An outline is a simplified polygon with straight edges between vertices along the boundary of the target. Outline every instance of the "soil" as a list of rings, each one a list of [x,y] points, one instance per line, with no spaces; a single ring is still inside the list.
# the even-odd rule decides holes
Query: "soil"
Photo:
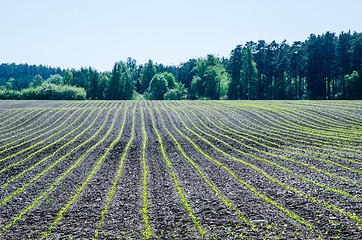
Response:
[[[362,239],[362,101],[340,101],[332,111],[328,111],[329,102],[237,101],[67,101],[0,101],[0,239],[141,239]],[[143,125],[146,131],[145,170],[143,163]],[[150,230],[150,235],[146,235],[146,225]],[[143,181],[147,170],[147,184]]]

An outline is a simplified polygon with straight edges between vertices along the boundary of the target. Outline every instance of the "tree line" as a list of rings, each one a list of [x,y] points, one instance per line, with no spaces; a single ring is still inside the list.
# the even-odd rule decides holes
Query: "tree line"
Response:
[[[196,59],[192,59],[177,66],[167,66],[155,63],[151,59],[145,64],[138,65],[135,59],[129,58],[125,61],[120,61],[115,63],[112,71],[100,72],[91,67],[78,69],[64,69],[22,64],[0,64],[0,99],[90,99],[94,100],[133,99],[179,100],[184,99],[244,99],[248,100],[261,99],[269,100],[298,99],[362,99],[362,33],[343,32],[338,35],[328,32],[321,35],[312,34],[303,42],[298,40],[289,45],[286,41],[279,43],[273,41],[269,43],[263,40],[238,45],[232,50],[229,58],[219,58],[212,54]]]

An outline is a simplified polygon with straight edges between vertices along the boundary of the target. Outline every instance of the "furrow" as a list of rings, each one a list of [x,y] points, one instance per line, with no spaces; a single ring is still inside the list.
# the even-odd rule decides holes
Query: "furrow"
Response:
[[[22,118],[19,119],[13,122],[12,124],[19,122],[17,125],[11,127],[4,130],[0,131],[0,133],[3,132],[10,132],[8,134],[13,134],[20,129],[27,127],[27,125],[26,124],[31,121],[35,118],[42,114],[44,112],[48,110],[40,110],[36,112],[38,113],[32,113],[36,111],[37,110],[34,110]],[[12,131],[10,130],[15,130],[13,129],[17,129],[16,131]],[[0,135],[0,137],[1,137],[6,134],[2,135]]]
[[[27,154],[27,156],[21,160],[10,164],[0,170],[0,174],[1,174],[13,167],[14,167],[30,159],[37,154],[43,151],[44,151],[52,146],[57,144],[77,130],[83,126],[92,115],[92,114],[95,110],[94,108],[79,125],[72,130],[68,132],[58,139],[49,144],[44,147],[37,150],[36,151],[29,154]],[[45,142],[53,136],[49,136],[51,137],[49,137],[42,141]],[[19,154],[19,152],[17,153],[8,157],[13,157]],[[25,149],[27,150],[32,148],[33,147],[29,147]],[[73,125],[72,124],[67,127],[68,128],[69,128]],[[59,149],[58,149],[54,151],[56,152],[55,153],[59,151]],[[51,155],[44,159],[48,159]],[[100,113],[101,112],[99,112],[98,117]],[[32,146],[34,147],[36,144]],[[39,144],[42,142],[38,143]],[[3,159],[4,160],[7,158]],[[44,161],[39,161],[42,162]]]
[[[249,226],[253,231],[257,231],[257,227],[253,224],[251,220],[247,219],[237,207],[229,200],[225,197],[223,195],[206,176],[201,169],[185,152],[178,141],[177,141],[175,137],[166,126],[166,125],[162,116],[160,112],[156,109],[157,110],[164,128],[171,137],[175,143],[178,149],[181,153],[184,158],[195,168],[200,176],[205,182],[211,190],[215,192],[218,197],[223,203],[223,204],[231,210],[238,216],[239,220]],[[177,130],[177,131],[181,136],[185,137],[188,141],[192,143],[192,140],[183,134],[174,124],[171,119],[171,121],[172,126]]]
[[[153,128],[157,135],[163,157],[166,162],[167,166],[168,166],[174,181],[175,186],[177,189],[178,194],[185,208],[188,212],[189,216],[192,220],[195,225],[196,225],[200,235],[201,235],[202,238],[205,232],[205,231],[201,225],[200,224],[198,218],[197,220],[190,205],[185,197],[185,196],[182,189],[179,184],[176,173],[175,173],[169,160],[165,152],[165,151],[161,137],[156,127],[154,118],[151,110],[149,106],[148,108],[151,116],[152,124]]]
[[[0,136],[0,142],[3,142],[12,138],[15,138],[21,135],[33,130],[35,128],[30,128],[34,125],[35,125],[40,122],[43,121],[43,123],[36,126],[38,127],[46,123],[48,121],[44,121],[44,119],[49,119],[49,116],[47,115],[51,115],[50,119],[52,117],[61,111],[62,110],[57,110],[51,109],[49,110],[44,110],[42,111],[47,111],[45,114],[40,117],[39,117],[34,121],[28,125],[26,125],[20,128],[18,128],[14,131],[7,133],[4,134]],[[10,135],[11,136],[7,138],[3,138],[8,135]],[[35,118],[38,116],[36,115],[35,115],[31,118]],[[33,119],[29,119],[30,122]],[[29,129],[27,130],[24,129]]]
[[[331,192],[339,194],[339,195],[347,197],[354,200],[362,201],[362,199],[356,195],[349,194],[348,192],[330,187],[327,185],[319,182],[313,179],[308,179],[308,178],[301,175],[295,173],[289,169],[279,165],[276,163],[272,161],[262,158],[256,156],[246,152],[241,151],[238,149],[234,148],[222,140],[216,137],[205,132],[196,126],[190,118],[186,115],[184,111],[181,110],[187,118],[197,130],[208,136],[213,138],[222,143],[230,148],[230,150],[236,151],[240,153],[244,156],[247,156],[257,160],[265,162],[273,166],[278,168],[283,171],[296,177],[305,182],[312,184],[329,192]],[[221,134],[215,131],[212,131],[215,133],[233,140],[235,139],[233,139],[226,135]],[[238,143],[243,145],[245,145],[240,142],[235,140]],[[258,151],[259,150],[253,148],[257,153]],[[212,130],[205,125],[204,126],[210,130]],[[290,161],[297,162],[291,159],[290,159]],[[272,156],[276,157],[280,156],[274,155]],[[202,122],[197,116],[196,117],[200,120],[198,121]]]
[[[18,116],[24,113],[25,112],[29,111],[29,109],[11,109],[15,111],[13,112],[12,112],[5,116],[1,118],[0,119],[1,120],[5,118],[6,119],[2,122],[0,122],[0,126],[2,126],[0,129],[6,127],[4,126],[8,126],[7,125],[3,126],[4,125],[4,123],[6,123],[10,121],[11,122],[10,124],[12,123],[11,120],[12,120]],[[14,116],[10,116],[13,114],[15,114]]]
[[[281,119],[281,117],[270,111],[269,112],[265,111],[265,109],[260,108],[256,108],[267,113],[269,117],[273,116],[280,119],[279,120],[286,121],[289,125],[278,123],[278,124],[274,122],[277,120],[270,120],[266,117],[256,111],[253,111],[253,115],[254,114],[268,123],[268,127],[284,133],[288,134],[292,133],[298,136],[305,137],[305,135],[308,135],[308,138],[314,141],[319,142],[323,144],[332,144],[337,142],[340,143],[349,145],[349,139],[339,136],[320,134],[320,131],[309,131],[305,129],[303,129],[298,125],[291,122],[285,119]],[[293,126],[297,128],[292,128],[290,125],[295,125]],[[314,137],[315,136],[321,137],[319,139]],[[333,138],[334,140],[333,141],[329,140],[329,139]],[[360,149],[356,149],[352,148],[354,150],[358,150]],[[282,129],[284,130],[279,130]]]
[[[262,128],[264,132],[271,136],[271,135],[279,137],[281,136],[286,139],[289,139],[294,142],[299,142],[305,146],[311,146],[315,147],[319,149],[327,149],[324,147],[320,147],[320,143],[325,146],[322,141],[313,138],[307,137],[302,134],[296,134],[286,131],[281,130],[276,127],[274,127],[272,122],[268,122],[272,125],[266,125],[254,117],[248,111],[248,117],[252,119],[254,122],[251,121],[234,110],[229,110],[233,113],[242,118],[242,120],[246,121],[252,126],[246,126],[249,128],[253,128],[254,131],[260,131],[258,128]],[[356,149],[344,147],[339,145],[335,146],[336,143],[328,143],[328,148],[332,148],[334,151],[346,154],[357,155],[357,153],[355,153]],[[269,120],[262,118],[264,117],[258,116],[263,120],[267,122]],[[344,152],[346,151],[352,151],[354,152]],[[344,149],[345,151],[339,151]],[[283,141],[282,139],[279,141]]]
[[[281,181],[274,178],[268,174],[257,167],[238,158],[236,158],[225,152],[219,148],[212,144],[212,143],[193,131],[185,125],[185,124],[182,119],[176,111],[172,109],[178,117],[180,121],[186,129],[208,144],[209,145],[214,149],[226,156],[243,164],[258,172],[260,174],[268,179],[273,182],[278,184],[282,187],[289,191],[291,191],[297,194],[301,197],[308,199],[306,200],[311,200],[315,203],[321,205],[322,207],[326,207],[335,211],[342,215],[347,217],[353,220],[358,224],[362,222],[361,218],[353,213],[348,212],[343,210],[332,204],[329,204],[322,200],[320,200],[305,193],[304,193],[297,189],[293,187],[291,187],[285,183]],[[167,112],[167,110],[163,108],[166,112]]]
[[[288,142],[280,138],[276,138],[271,136],[264,131],[261,131],[256,128],[252,128],[233,116],[232,114],[227,114],[221,110],[217,113],[222,115],[225,120],[229,123],[234,127],[230,127],[223,123],[221,125],[236,133],[230,133],[245,139],[249,140],[259,145],[266,148],[271,149],[278,151],[282,148],[284,148],[283,152],[293,154],[297,153],[284,150],[287,148],[308,153],[306,154],[296,154],[301,156],[308,157],[312,154],[322,155],[330,157],[360,165],[362,164],[362,163],[357,160],[354,160],[350,158],[341,157],[336,155],[329,154],[318,152],[303,148],[290,146],[290,142]],[[211,123],[217,127],[217,128],[222,130],[223,129],[216,125],[209,119],[208,119]],[[231,118],[239,124],[239,125],[236,124],[228,118]],[[239,128],[243,130],[243,132],[238,131],[236,128]],[[184,104],[182,108],[189,110]],[[256,133],[262,137],[255,136],[255,133]],[[270,144],[268,145],[262,144],[264,142]],[[320,150],[324,150],[324,148],[316,148]],[[215,115],[208,111],[211,116]],[[274,140],[273,142],[266,139],[270,139]],[[200,110],[192,108],[199,112]],[[283,145],[278,143],[282,141]],[[244,134],[247,138],[243,137]],[[217,122],[220,122],[218,118]],[[277,147],[270,147],[275,146]]]
[[[126,112],[129,107],[128,106],[125,110],[121,129],[118,135],[117,139],[114,140],[107,149],[105,153],[101,156],[96,164],[96,166],[92,169],[90,174],[88,175],[86,179],[77,190],[75,195],[74,194],[63,208],[58,212],[58,216],[53,222],[49,228],[48,231],[44,232],[41,239],[46,239],[58,223],[58,222],[62,220],[63,216],[63,214],[67,212],[67,211],[76,200],[92,178],[108,154],[109,152],[112,148],[119,140],[122,135],[126,120]],[[115,124],[115,119],[114,119],[110,128],[110,129],[101,141],[103,141],[109,134],[113,128]],[[95,144],[92,148],[87,151],[87,153],[91,151],[96,145]]]
[[[67,177],[67,175],[73,171],[85,158],[94,149],[103,142],[104,142],[112,130],[115,124],[117,115],[123,104],[119,107],[118,107],[116,112],[112,120],[112,124],[107,132],[102,139],[98,141],[94,144],[83,154],[78,158],[76,162],[71,166],[53,183],[37,198],[25,209],[17,216],[14,218],[6,225],[2,228],[3,232],[0,233],[0,236],[4,234],[4,232],[14,225],[14,224],[39,204],[42,200],[44,198],[61,183],[63,179]],[[74,151],[81,147],[86,145],[88,143],[92,142],[92,140],[99,136],[100,132],[106,127],[109,119],[109,115],[105,117],[105,118],[101,126],[93,135],[92,137],[85,141],[81,143],[78,147],[73,150]],[[41,173],[34,178],[21,188],[16,191],[21,192],[25,187],[29,186],[34,182],[44,175],[52,168],[61,161],[68,156],[63,156],[62,158],[55,162]],[[124,120],[125,118],[128,107],[126,107],[123,112],[124,116]]]
[[[3,146],[1,147],[6,147],[4,150],[0,151],[0,154],[6,152],[7,152],[13,149],[16,149],[26,144],[31,143],[31,146],[25,148],[19,151],[1,159],[0,158],[0,162],[4,161],[32,149],[44,143],[45,143],[52,138],[71,128],[79,120],[80,120],[83,115],[87,113],[85,112],[89,109],[87,108],[82,111],[76,118],[72,122],[68,123],[68,121],[72,119],[72,118],[79,110],[77,110],[73,113],[64,121],[60,124],[44,133],[39,134],[37,137],[31,139],[12,146],[10,147],[7,147],[13,143],[19,141],[23,139],[19,139]],[[65,126],[66,127],[54,133],[42,140],[36,143],[32,143],[33,141],[42,137],[48,133],[61,128],[64,124]],[[48,148],[54,144],[53,142],[53,144],[49,144],[44,147],[45,148],[43,149]],[[93,109],[91,112],[95,111],[97,109]],[[52,126],[57,123],[55,121],[55,123],[50,126]],[[88,116],[90,115],[89,113]]]
[[[191,144],[204,156],[218,165],[222,168],[241,183],[249,190],[267,203],[268,203],[275,207],[281,211],[287,216],[290,217],[300,223],[307,227],[312,231],[314,227],[299,216],[292,213],[287,209],[274,201],[263,194],[259,192],[244,180],[239,177],[232,171],[221,163],[207,154],[202,150],[198,146],[198,145],[188,138]],[[250,167],[255,170],[262,175],[266,177],[271,177],[254,166],[251,165],[242,160],[235,158],[216,147],[208,141],[187,127],[176,111],[174,111],[178,117],[183,126],[190,132],[197,136],[204,141],[208,143],[211,147],[227,156],[228,157],[244,164]],[[170,119],[172,119],[169,112],[165,108],[161,107],[166,113]],[[186,137],[184,133],[181,134]],[[177,128],[175,124],[175,128]]]
[[[75,142],[77,139],[94,126],[97,120],[101,114],[105,109],[105,108],[100,111],[99,112],[89,126],[82,131],[73,138],[68,140],[68,142],[63,145],[58,147],[52,154],[34,163],[28,168],[24,170],[20,173],[13,177],[6,183],[0,186],[1,189],[7,188],[9,184],[14,181],[18,179],[28,172],[40,165],[42,163],[51,158],[55,156],[58,152],[61,153],[63,149]],[[39,150],[31,154],[24,159],[20,161],[10,165],[5,168],[0,170],[0,173],[10,169],[12,167],[14,167],[25,161],[29,159],[36,154],[42,151],[42,149]],[[65,139],[74,132],[75,132],[80,128],[86,123],[87,119],[91,117],[90,113],[84,120],[82,124],[75,128],[74,129],[63,136],[55,142],[53,144],[60,142],[64,139]],[[80,147],[82,145],[78,145],[78,146],[71,150],[70,152],[63,156],[58,159],[58,162],[68,156],[74,151]],[[115,107],[108,109],[106,116],[108,116],[111,110],[115,108]]]
[[[358,169],[351,168],[335,162],[317,157],[300,153],[291,152],[289,151],[271,147],[260,142],[253,141],[253,140],[239,134],[242,132],[235,133],[231,131],[237,131],[227,126],[221,121],[218,118],[218,117],[206,110],[205,111],[215,118],[221,125],[227,129],[222,128],[217,125],[212,121],[204,114],[200,111],[196,109],[199,113],[203,115],[212,125],[221,130],[229,134],[231,134],[245,140],[250,141],[259,145],[267,149],[275,150],[276,151],[283,152],[308,158],[311,158],[315,160],[331,164],[349,171],[351,171],[362,175],[362,171]],[[238,141],[239,144],[252,150],[268,155],[281,158],[288,161],[297,162],[297,163],[312,169],[321,172],[317,168],[313,166],[309,166],[308,164],[304,162],[298,161],[282,156],[277,155],[269,152],[260,150],[247,144],[244,144]],[[357,182],[341,177],[336,176],[338,179],[355,184],[357,184]],[[236,140],[224,134],[223,136],[236,141]],[[362,164],[356,161],[348,160],[356,164]],[[330,176],[334,175],[326,172]],[[209,130],[213,131],[210,127]],[[203,125],[208,127],[205,124]],[[194,112],[189,111],[192,113]]]
[[[98,237],[99,232],[101,231],[101,227],[105,219],[105,216],[108,210],[108,208],[113,196],[120,177],[122,173],[123,166],[125,157],[126,157],[128,150],[132,142],[134,137],[135,125],[135,114],[136,108],[138,103],[136,103],[133,109],[132,120],[132,125],[131,136],[127,144],[122,156],[118,170],[117,175],[113,183],[110,191],[105,205],[101,213],[101,220],[100,220],[93,239],[97,239]],[[120,134],[117,139],[116,139],[114,143],[118,142],[120,138]],[[111,146],[113,146],[112,143]]]
[[[19,118],[17,118],[16,117],[24,113],[25,112],[22,112],[12,117],[7,119],[7,120],[2,123],[1,122],[0,133],[8,131],[14,128],[9,126],[18,123],[16,122],[20,122],[21,125],[25,118],[26,119],[35,112],[38,110],[36,109],[35,109],[31,111],[27,111],[29,112],[25,114],[27,115],[22,116]],[[6,125],[4,125],[4,122],[8,122],[9,121],[11,122]],[[16,118],[17,119],[13,119],[15,118]],[[11,120],[13,121],[10,121]],[[11,128],[8,128],[9,127]]]

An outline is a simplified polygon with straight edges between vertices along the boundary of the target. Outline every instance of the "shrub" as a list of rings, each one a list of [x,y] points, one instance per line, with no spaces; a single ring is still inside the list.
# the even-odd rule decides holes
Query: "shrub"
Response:
[[[2,89],[0,91],[0,99],[9,100],[16,100],[21,99],[21,95],[19,91],[10,90]]]
[[[85,100],[86,98],[86,92],[84,88],[77,87],[66,85],[58,85],[46,82],[41,85],[34,88],[29,88],[23,89],[20,93],[22,99],[31,100]]]

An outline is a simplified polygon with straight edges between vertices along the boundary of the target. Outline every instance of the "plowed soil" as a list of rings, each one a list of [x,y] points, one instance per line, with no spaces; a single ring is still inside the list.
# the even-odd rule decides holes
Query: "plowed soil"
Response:
[[[110,101],[0,101],[0,239],[352,239],[362,239],[362,101]]]

